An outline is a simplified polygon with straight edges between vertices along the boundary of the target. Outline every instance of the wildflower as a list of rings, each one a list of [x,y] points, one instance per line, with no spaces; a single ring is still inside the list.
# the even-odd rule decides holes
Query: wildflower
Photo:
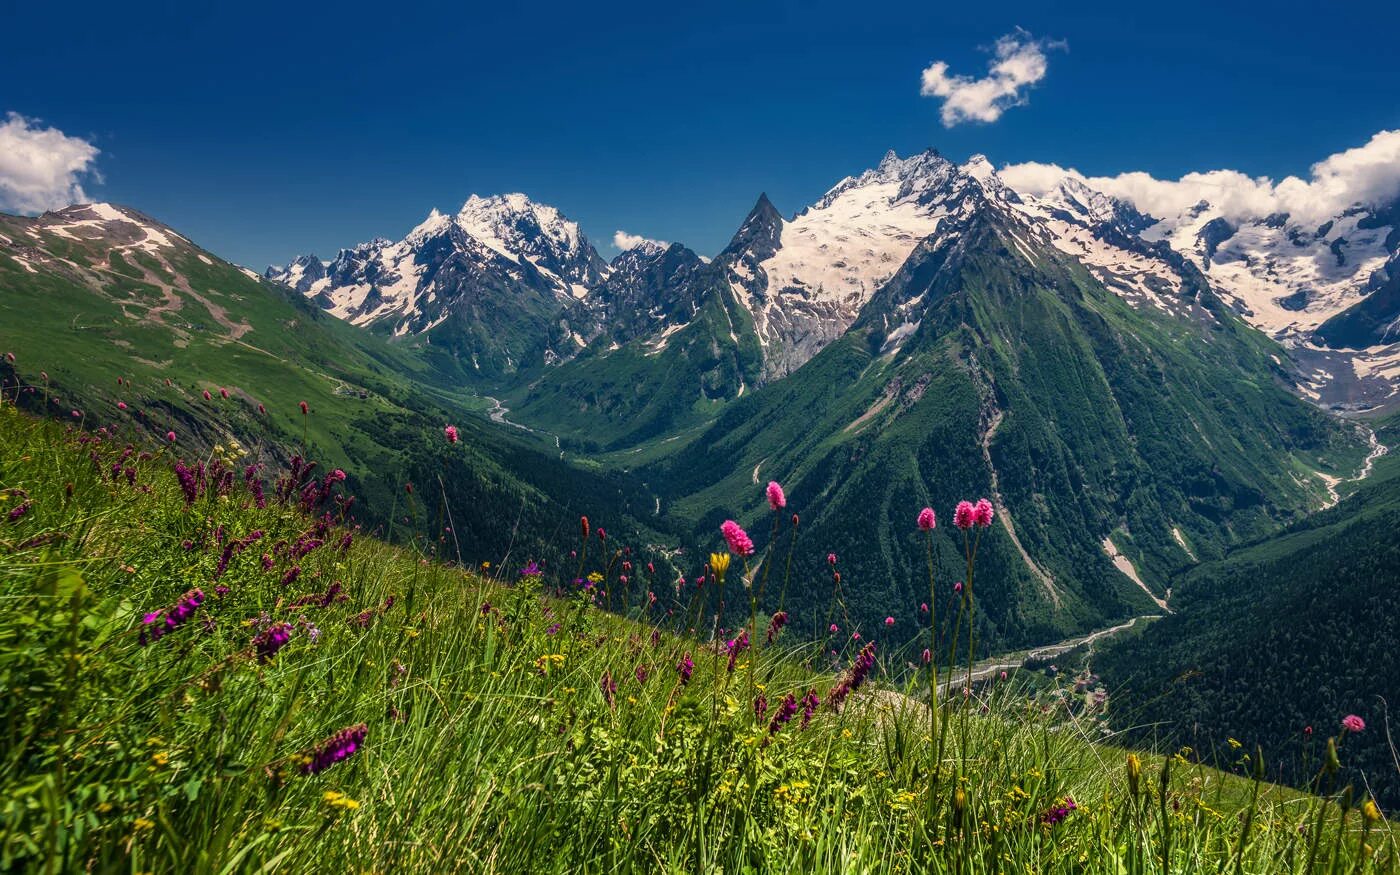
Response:
[[[281,580],[281,584],[284,588],[294,582],[299,576],[301,572],[300,566],[292,566],[284,575]]]
[[[655,568],[653,562],[648,562],[646,566],[648,573],[654,575],[655,573]]]
[[[308,403],[304,400],[299,402],[299,407],[302,415],[307,415],[309,411]]]
[[[798,708],[798,702],[795,696],[789,692],[777,708],[769,725],[768,730],[770,735],[775,734],[796,715]]]
[[[586,540],[589,536],[590,532],[590,526],[588,516],[581,516],[580,521],[581,537]]]
[[[181,625],[193,615],[205,598],[204,592],[197,587],[188,591],[169,609],[146,614],[142,620],[144,628],[140,636],[141,645],[158,640],[166,634]]]
[[[1349,732],[1355,733],[1359,733],[1365,730],[1366,726],[1365,721],[1359,716],[1354,714],[1350,714],[1343,718],[1342,723],[1343,728]]]
[[[837,555],[833,552],[829,552],[827,555],[827,561],[830,566],[835,566],[837,562]]]
[[[751,540],[738,523],[732,520],[726,520],[721,526],[721,531],[728,545],[729,552],[734,555],[744,557],[752,555],[754,551],[754,546]]]
[[[329,807],[337,809],[348,810],[355,810],[360,807],[360,803],[352,798],[342,793],[335,791],[326,791],[323,795],[323,799]]]
[[[920,613],[927,614],[929,610],[928,603],[920,603]]]
[[[922,652],[922,662],[926,665],[930,663],[931,659],[931,653],[930,649],[926,648]]]
[[[610,710],[615,708],[615,693],[617,689],[617,684],[612,678],[609,671],[605,669],[600,678],[599,686],[605,701]]]
[[[1310,724],[1304,727],[1303,732],[1305,736],[1311,736],[1313,733],[1313,728]]]
[[[169,430],[166,435],[169,442],[174,442],[176,439],[176,434],[174,430]]]
[[[1361,807],[1363,817],[1365,821],[1372,824],[1377,823],[1382,819],[1382,815],[1377,805],[1373,799],[1368,799]]]
[[[735,668],[738,657],[744,650],[748,649],[750,643],[747,630],[741,630],[739,636],[727,642],[726,645],[728,653],[728,671],[733,672]]]
[[[800,520],[798,513],[793,513],[791,518],[791,522],[794,529],[798,528]]]
[[[220,394],[223,399],[229,399],[229,393],[226,388],[221,387],[219,390]]]
[[[1126,771],[1130,794],[1136,797],[1138,794],[1138,788],[1141,775],[1141,764],[1139,758],[1134,753],[1128,753],[1126,759]]]
[[[645,683],[649,676],[649,668],[644,664],[639,664],[634,671],[634,676],[639,684],[645,684]]]
[[[891,627],[895,625],[895,619],[891,616],[887,616],[884,622],[887,627]]]
[[[765,695],[760,692],[756,697],[754,701],[754,709],[756,720],[761,723],[768,708],[768,703]]]
[[[976,513],[975,506],[970,502],[964,500],[959,502],[955,508],[954,517],[954,525],[958,528],[964,531],[971,528],[976,523]]]
[[[851,668],[841,680],[833,687],[828,697],[828,702],[834,710],[839,711],[844,701],[850,693],[855,692],[864,682],[875,663],[875,646],[873,642],[865,645],[857,656]]]
[[[963,591],[963,582],[959,581],[954,584],[954,593],[960,595]]]
[[[677,666],[678,675],[682,686],[687,685],[692,676],[694,665],[689,652],[686,651]]]
[[[292,631],[292,626],[284,621],[270,625],[256,636],[252,643],[260,662],[265,663],[271,661],[278,651],[289,642]]]
[[[81,411],[74,408],[71,412],[72,417],[75,419],[81,419],[82,415]]]
[[[819,706],[821,702],[814,689],[809,689],[804,696],[802,701],[803,713],[799,728],[804,730],[810,722],[816,710]]]
[[[1041,823],[1047,826],[1053,826],[1065,820],[1078,806],[1071,797],[1067,796],[1040,816]]]
[[[723,584],[731,559],[729,553],[712,553],[710,556],[710,568],[714,575],[717,582]]]
[[[788,614],[784,611],[779,611],[774,613],[771,619],[767,634],[766,643],[771,644],[780,633],[788,619]]]
[[[530,560],[524,567],[520,569],[519,573],[521,577],[538,577],[543,573],[537,562]]]
[[[833,623],[829,626],[829,634],[835,634],[839,632],[839,628],[837,624]]]
[[[770,508],[776,512],[786,506],[786,499],[785,494],[780,484],[775,481],[770,481],[766,488],[766,495]]]
[[[980,498],[976,503],[974,507],[974,521],[977,526],[984,528],[991,526],[993,518],[993,507],[990,501],[985,498]]]
[[[8,513],[7,517],[9,522],[15,522],[27,515],[31,508],[31,502],[25,501],[11,509]]]
[[[117,405],[118,409],[124,411],[128,409],[126,403],[119,401]]]
[[[936,515],[932,508],[926,507],[919,512],[917,519],[917,524],[919,529],[926,532],[933,530],[936,526]]]
[[[202,393],[204,400],[208,401],[212,400],[211,394],[208,390],[204,390]]]
[[[445,436],[448,442],[454,444],[457,442],[459,437],[457,428],[453,425],[447,425],[444,429]]]
[[[257,406],[258,413],[261,415],[265,415],[266,411],[264,404],[259,403]]]
[[[354,754],[365,741],[368,730],[366,724],[361,723],[340,730],[322,741],[303,754],[301,771],[308,775],[314,775],[345,759]]]

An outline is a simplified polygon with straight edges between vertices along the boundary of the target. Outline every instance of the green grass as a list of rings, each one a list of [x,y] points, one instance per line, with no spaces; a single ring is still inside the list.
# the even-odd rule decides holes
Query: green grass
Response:
[[[829,660],[789,637],[740,657],[732,674],[724,657],[664,619],[673,595],[657,586],[658,607],[638,608],[642,588],[618,589],[622,544],[592,538],[580,567],[633,601],[627,618],[605,612],[571,585],[575,567],[528,577],[455,567],[429,559],[422,544],[394,547],[360,536],[344,551],[340,524],[316,534],[314,517],[274,500],[260,510],[242,484],[186,502],[171,471],[170,448],[126,456],[123,444],[24,416],[8,404],[0,409],[0,669],[5,698],[0,780],[0,867],[13,871],[372,872],[1251,872],[1304,871],[1316,836],[1316,872],[1394,872],[1397,849],[1384,823],[1363,827],[1360,811],[1193,765],[1187,757],[1144,758],[1134,787],[1124,751],[1105,745],[1098,715],[1052,706],[1011,680],[941,704],[942,754],[919,696],[927,677],[881,645],[870,683],[837,712],[824,703],[802,729],[800,715],[773,733],[753,715],[753,694],[761,690],[772,708],[787,694],[831,696]],[[338,730],[364,723],[368,734],[356,753],[314,775],[302,773],[305,754]],[[195,586],[206,599],[185,623],[142,646],[143,615],[169,607]],[[253,638],[272,621],[290,623],[291,641],[268,660],[257,659]],[[262,532],[214,581],[224,543]],[[1042,816],[1070,796],[1079,808],[1053,827]],[[325,543],[294,560],[285,549],[313,534]],[[730,601],[745,601],[737,562],[727,575]],[[345,600],[292,606],[337,585]],[[680,684],[676,666],[688,652],[696,665],[688,684]],[[294,562],[300,577],[282,584]]]

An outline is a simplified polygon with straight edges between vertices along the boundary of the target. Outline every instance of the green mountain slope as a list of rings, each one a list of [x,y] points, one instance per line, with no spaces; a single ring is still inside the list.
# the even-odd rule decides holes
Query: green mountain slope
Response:
[[[738,400],[676,456],[639,470],[664,492],[673,513],[702,533],[745,508],[756,484],[777,478],[805,506],[795,577],[817,581],[828,549],[839,553],[854,622],[867,632],[888,615],[908,637],[916,631],[918,603],[925,600],[923,543],[913,525],[918,507],[931,502],[945,518],[937,540],[943,589],[960,577],[960,541],[947,525],[957,499],[991,495],[1001,518],[981,547],[979,639],[989,648],[1047,640],[1134,614],[1157,612],[1173,573],[1299,516],[1327,495],[1317,470],[1349,472],[1361,455],[1362,435],[1301,402],[1281,383],[1280,349],[1206,300],[1195,303],[1193,320],[1133,308],[1008,216],[985,206],[970,211],[959,226],[924,242],[863,311],[850,331],[789,377]],[[788,594],[799,610],[826,602],[826,585]],[[1130,562],[1141,586],[1111,563],[1105,539]],[[767,531],[761,517],[747,516],[757,530]]]
[[[239,440],[251,460],[279,464],[292,451],[347,471],[360,502],[357,513],[369,523],[404,525],[406,482],[419,485],[416,526],[441,526],[439,476],[448,484],[460,548],[471,556],[497,556],[512,544],[529,551],[549,542],[559,519],[582,510],[635,527],[627,508],[649,516],[655,502],[636,482],[622,475],[585,470],[561,461],[552,441],[515,429],[497,428],[465,410],[478,401],[457,391],[418,343],[391,343],[325,313],[303,296],[224,262],[147,217],[123,207],[76,207],[34,219],[0,216],[0,350],[16,354],[15,365],[1,365],[11,394],[17,381],[28,388],[19,401],[68,418],[75,409],[88,427],[138,428],[159,436],[173,429],[179,451],[199,457],[214,445]],[[444,471],[442,426],[455,422],[467,448]]]
[[[1354,712],[1370,723],[1366,732],[1345,739],[1347,759],[1355,768],[1347,779],[1364,780],[1384,803],[1400,806],[1400,769],[1388,736],[1387,716],[1400,700],[1400,599],[1400,458],[1390,455],[1378,459],[1373,477],[1337,506],[1304,520],[1278,536],[1239,550],[1184,577],[1173,601],[1178,613],[1154,624],[1138,636],[1109,645],[1094,663],[1112,691],[1114,720],[1135,739],[1161,738],[1165,744],[1187,744],[1231,760],[1227,739],[1261,745],[1283,779],[1302,783],[1314,776],[1303,756],[1309,751],[1315,770],[1321,738],[1336,732],[1341,716]],[[1393,419],[1378,435],[1388,445],[1400,443],[1400,420]]]

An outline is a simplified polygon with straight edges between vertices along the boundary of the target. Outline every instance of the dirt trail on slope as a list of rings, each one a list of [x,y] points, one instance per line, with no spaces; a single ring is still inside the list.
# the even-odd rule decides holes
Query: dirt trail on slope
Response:
[[[992,500],[999,519],[1026,565],[1041,582],[1055,607],[1060,608],[1060,596],[1051,575],[1035,562],[1018,538],[1013,521],[999,490],[999,477],[990,457],[990,443],[1004,416],[1003,411],[996,409],[981,442],[984,461],[990,473]]]

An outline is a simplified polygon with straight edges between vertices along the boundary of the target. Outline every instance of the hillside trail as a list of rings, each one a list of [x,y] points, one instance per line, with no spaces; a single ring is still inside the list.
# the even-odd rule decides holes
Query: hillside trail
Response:
[[[997,514],[1013,544],[1021,556],[1027,568],[1032,572],[1045,588],[1056,609],[1061,606],[1060,595],[1050,574],[1032,558],[1021,542],[1016,532],[1012,518],[999,489],[999,477],[990,455],[990,445],[994,435],[1004,418],[1003,412],[999,409],[994,409],[990,422],[983,436],[981,444],[984,461],[990,474],[991,498]]]

